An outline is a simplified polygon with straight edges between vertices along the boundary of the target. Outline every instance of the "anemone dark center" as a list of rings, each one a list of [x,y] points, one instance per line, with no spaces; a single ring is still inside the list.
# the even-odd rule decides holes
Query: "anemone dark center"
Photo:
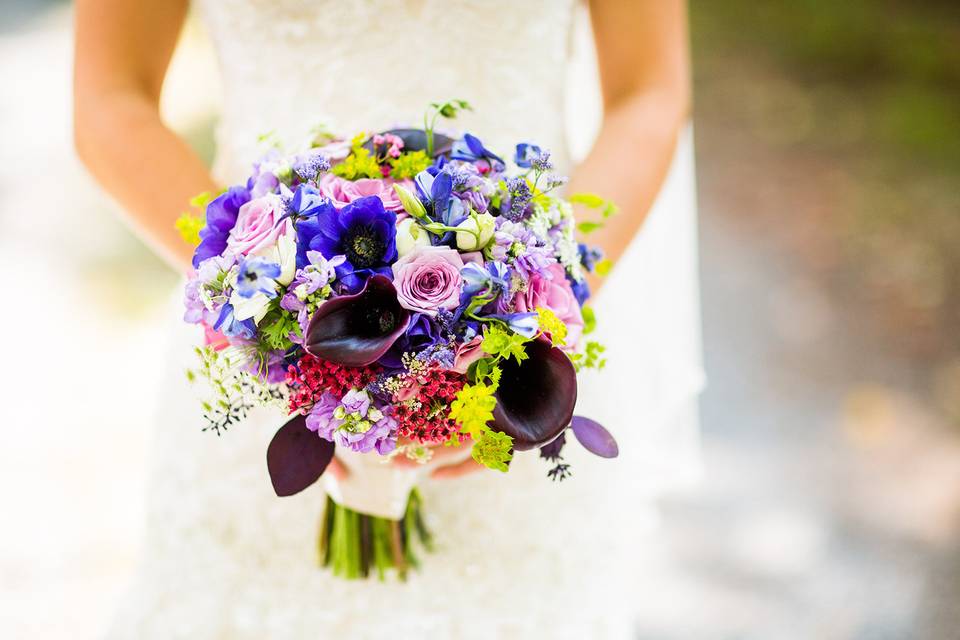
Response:
[[[369,268],[382,263],[386,248],[385,242],[375,229],[367,225],[358,225],[349,230],[344,242],[344,251],[347,258],[355,268]]]

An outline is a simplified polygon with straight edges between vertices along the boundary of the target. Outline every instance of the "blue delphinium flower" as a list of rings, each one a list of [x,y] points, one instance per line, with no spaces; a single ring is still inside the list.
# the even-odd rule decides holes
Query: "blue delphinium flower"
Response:
[[[466,133],[462,138],[454,142],[451,151],[451,159],[458,160],[462,160],[484,164],[490,169],[496,172],[500,172],[504,170],[505,166],[503,160],[498,156],[485,147],[481,141],[473,135]]]
[[[461,271],[461,277],[463,281],[463,287],[461,297],[461,303],[467,302],[472,298],[479,295],[492,298],[508,292],[510,285],[510,271],[506,264],[496,261],[492,261],[485,264],[467,263]]]
[[[256,331],[256,327],[252,318],[241,321],[237,320],[234,314],[234,310],[232,305],[228,303],[223,305],[219,316],[213,328],[221,332],[226,336],[232,338],[239,338],[250,340],[254,338]]]
[[[465,220],[468,214],[463,202],[459,198],[453,197],[453,176],[447,171],[441,171],[435,174],[428,169],[419,173],[415,178],[415,183],[420,198],[428,209],[431,219],[446,226],[455,227]],[[440,244],[454,246],[455,236],[454,232],[447,232],[441,235],[431,235],[431,240],[435,246]]]
[[[530,168],[533,161],[541,155],[541,148],[535,144],[527,143],[520,143],[516,145],[514,161],[517,166],[523,168]]]
[[[591,294],[589,286],[585,279],[580,280],[576,280],[568,276],[568,280],[570,283],[572,291],[579,305],[583,306],[583,305],[589,298]]]
[[[519,313],[497,314],[491,314],[484,317],[488,318],[500,320],[506,323],[512,331],[529,338],[534,338],[537,334],[539,330],[539,321],[538,314],[534,312],[517,312]]]
[[[234,186],[209,203],[206,209],[206,225],[200,232],[201,241],[195,251],[192,262],[194,268],[198,268],[203,261],[222,254],[226,249],[228,236],[236,223],[240,207],[251,199],[249,189]]]
[[[327,260],[342,255],[347,258],[336,267],[337,279],[344,287],[346,291],[352,293],[360,290],[369,277],[377,273],[392,278],[390,264],[397,259],[396,238],[396,213],[384,209],[382,201],[376,196],[367,196],[353,201],[339,211],[329,203],[322,203],[313,211],[311,216],[297,224],[299,247],[303,252],[306,261],[306,250],[319,251]]]
[[[242,297],[249,298],[261,292],[269,298],[273,298],[277,295],[276,291],[277,287],[276,278],[281,276],[281,266],[262,257],[254,257],[245,260],[241,263],[237,279],[236,293]]]

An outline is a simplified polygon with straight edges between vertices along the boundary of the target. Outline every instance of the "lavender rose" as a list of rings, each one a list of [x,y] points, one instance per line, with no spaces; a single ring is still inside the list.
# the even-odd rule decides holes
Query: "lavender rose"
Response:
[[[240,207],[236,224],[231,231],[226,246],[236,255],[255,255],[272,250],[276,245],[280,236],[284,236],[292,231],[289,219],[277,224],[286,209],[278,195],[271,193],[250,201]]]
[[[462,282],[460,271],[464,265],[458,252],[445,246],[430,246],[417,248],[393,264],[394,283],[400,305],[410,310],[434,316],[439,309],[453,309],[458,306]]]

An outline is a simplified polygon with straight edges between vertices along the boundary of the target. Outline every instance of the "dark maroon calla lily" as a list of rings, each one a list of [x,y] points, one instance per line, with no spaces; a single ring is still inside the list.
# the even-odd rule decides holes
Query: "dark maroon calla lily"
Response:
[[[282,497],[296,494],[313,484],[322,474],[334,456],[335,444],[319,437],[316,432],[310,431],[306,426],[305,416],[296,415],[277,431],[267,448],[267,464],[272,484],[277,495]]]
[[[494,410],[493,428],[512,437],[515,450],[527,450],[541,446],[555,439],[570,424],[577,398],[576,372],[570,359],[561,349],[552,346],[546,339],[538,339],[526,344],[527,359],[518,364],[514,359],[500,363],[502,374],[496,395],[497,404]]]
[[[598,456],[605,458],[616,458],[619,452],[618,445],[614,438],[604,427],[594,420],[581,416],[575,416],[572,421],[571,428],[576,438],[585,449]]]
[[[395,135],[402,139],[404,143],[403,151],[426,151],[427,147],[427,140],[425,131],[422,129],[406,128],[398,128],[382,132],[382,134],[390,134]],[[455,140],[445,135],[434,131],[434,156],[445,155],[449,153]],[[363,146],[369,151],[373,152],[373,143],[371,138],[366,141]]]
[[[399,304],[394,286],[389,279],[381,275],[375,275],[368,280],[363,290],[356,294],[339,296],[323,303],[309,322],[306,333],[304,347],[307,352],[316,357],[346,366],[356,367],[369,365],[384,355],[398,338],[405,332],[410,320],[410,312]]]

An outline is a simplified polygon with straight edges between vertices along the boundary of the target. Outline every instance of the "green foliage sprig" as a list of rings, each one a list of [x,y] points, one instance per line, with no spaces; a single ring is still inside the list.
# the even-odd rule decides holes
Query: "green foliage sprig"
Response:
[[[206,424],[202,431],[214,431],[217,435],[244,420],[252,409],[258,406],[285,402],[285,395],[279,386],[265,384],[239,366],[243,359],[233,348],[217,350],[210,346],[196,347],[195,352],[201,361],[197,369],[188,369],[186,373],[189,381],[195,382],[201,377],[209,384],[212,396],[201,403]]]

